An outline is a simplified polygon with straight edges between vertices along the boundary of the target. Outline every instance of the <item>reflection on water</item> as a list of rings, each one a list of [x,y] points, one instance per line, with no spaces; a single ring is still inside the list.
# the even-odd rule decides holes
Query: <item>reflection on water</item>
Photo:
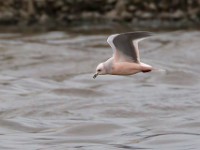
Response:
[[[109,34],[96,34],[69,33],[57,31],[53,32],[38,34],[14,34],[8,33],[0,34],[0,137],[0,149],[67,149],[96,150],[108,149],[111,150],[134,149],[178,150],[189,149],[198,149],[200,140],[200,121],[199,117],[200,111],[200,95],[199,91],[200,87],[199,79],[200,67],[200,46],[199,42],[200,36],[200,31],[181,31],[166,33],[160,33],[153,37],[140,43],[142,60],[147,63],[159,68],[166,69],[166,72],[154,72],[146,74],[142,73],[127,77],[121,76],[104,76],[98,77],[95,81],[92,77],[96,65],[110,57],[112,51],[105,41]]]

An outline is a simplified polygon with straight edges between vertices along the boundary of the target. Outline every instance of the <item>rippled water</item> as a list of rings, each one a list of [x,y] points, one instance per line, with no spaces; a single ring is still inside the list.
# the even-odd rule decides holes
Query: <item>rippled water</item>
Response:
[[[166,72],[139,73],[133,76],[100,76],[95,81],[92,77],[95,68],[98,63],[105,60],[111,56],[112,51],[105,41],[109,34],[85,34],[81,32],[64,32],[57,31],[37,34],[7,33],[0,33],[0,132],[0,149],[53,150],[60,149],[74,150],[72,149],[89,150],[122,150],[135,149],[170,150],[190,150],[199,149],[200,145],[200,80],[199,76],[200,70],[200,31],[182,31],[157,33],[157,35],[140,43],[142,61],[158,68],[166,69]]]

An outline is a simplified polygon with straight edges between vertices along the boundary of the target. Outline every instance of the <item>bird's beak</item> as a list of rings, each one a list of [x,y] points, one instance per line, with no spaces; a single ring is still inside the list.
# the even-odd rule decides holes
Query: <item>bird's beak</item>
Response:
[[[95,79],[98,75],[98,73],[95,73],[93,77]]]

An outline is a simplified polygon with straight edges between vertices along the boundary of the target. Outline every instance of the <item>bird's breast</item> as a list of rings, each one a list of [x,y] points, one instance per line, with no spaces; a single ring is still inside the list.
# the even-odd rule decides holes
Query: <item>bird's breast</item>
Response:
[[[140,64],[134,63],[125,62],[121,62],[119,63],[115,63],[113,64],[112,73],[114,75],[130,75],[135,74],[142,71],[140,70],[142,69]]]

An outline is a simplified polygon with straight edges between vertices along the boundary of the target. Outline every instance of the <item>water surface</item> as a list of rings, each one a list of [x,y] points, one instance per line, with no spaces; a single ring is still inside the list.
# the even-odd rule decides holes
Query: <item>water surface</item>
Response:
[[[15,33],[0,33],[0,40],[0,145],[0,149],[52,150],[61,149],[74,150],[72,149],[89,150],[126,150],[130,149],[173,150],[184,150],[199,149],[200,145],[200,80],[199,76],[200,70],[199,63],[200,65],[200,31],[194,31],[159,32],[157,35],[146,40],[140,44],[142,61],[158,68],[163,68],[167,72],[162,72],[142,73],[127,77],[123,76],[99,76],[95,81],[92,77],[95,68],[98,63],[104,61],[112,55],[112,51],[105,41],[110,33],[87,34],[84,32],[71,32],[55,31],[53,32],[29,34]]]

